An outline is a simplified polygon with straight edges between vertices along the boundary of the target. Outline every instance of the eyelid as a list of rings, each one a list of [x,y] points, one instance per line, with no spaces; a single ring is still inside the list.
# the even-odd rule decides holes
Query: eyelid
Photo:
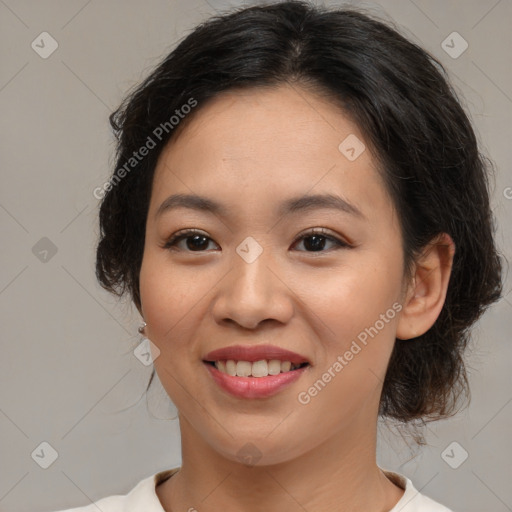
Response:
[[[292,243],[292,247],[305,238],[316,235],[320,235],[335,244],[336,246],[334,250],[342,248],[352,248],[355,246],[346,240],[345,238],[333,233],[328,229],[321,227],[309,228],[298,234]],[[189,237],[196,235],[201,235],[218,245],[207,233],[195,228],[185,228],[173,234],[165,243],[162,248],[169,250],[173,250],[178,242]],[[331,252],[333,249],[325,251],[298,251],[313,254],[317,254],[319,255],[326,252]],[[191,253],[204,253],[210,251],[184,251]]]
[[[344,247],[352,247],[352,244],[345,239],[327,229],[322,227],[312,228],[307,229],[299,234],[295,239],[293,243],[294,244],[304,238],[315,235],[320,235],[326,238],[335,243],[339,246]],[[317,251],[320,252],[328,252],[326,251]]]
[[[213,241],[209,235],[202,231],[195,228],[185,228],[175,233],[167,240],[163,246],[164,249],[172,249],[175,244],[182,239],[196,235],[200,235]],[[204,251],[196,251],[199,252],[206,252]],[[187,251],[190,252],[196,252],[194,251]]]

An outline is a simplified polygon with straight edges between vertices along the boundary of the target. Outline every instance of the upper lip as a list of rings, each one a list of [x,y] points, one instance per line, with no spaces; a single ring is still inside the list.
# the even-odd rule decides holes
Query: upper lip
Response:
[[[235,345],[233,346],[225,347],[211,351],[204,357],[203,361],[210,361],[229,360],[254,362],[260,360],[274,360],[289,361],[293,364],[300,364],[305,362],[309,363],[307,358],[299,354],[286,349],[271,345],[255,345],[251,346]]]

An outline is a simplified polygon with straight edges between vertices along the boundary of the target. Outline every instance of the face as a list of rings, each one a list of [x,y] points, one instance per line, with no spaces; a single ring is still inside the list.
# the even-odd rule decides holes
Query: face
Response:
[[[154,364],[161,383],[179,410],[180,423],[215,452],[233,461],[240,460],[240,450],[249,443],[256,445],[261,464],[282,462],[296,458],[330,439],[373,436],[381,389],[395,337],[404,283],[401,234],[393,206],[376,169],[375,161],[358,128],[330,102],[302,89],[283,85],[277,88],[225,93],[201,108],[179,136],[163,150],[156,168],[147,222],[144,253],[140,276],[140,291],[147,336],[160,352]],[[236,345],[251,349],[269,346],[291,351],[309,364],[299,369],[267,377],[230,376],[205,361],[211,351]],[[293,358],[264,348],[262,353],[221,356],[247,360],[236,368],[258,373],[251,360],[289,360]],[[163,203],[173,194],[198,195],[220,205],[217,210],[198,208],[192,204]],[[343,201],[305,200],[305,196],[328,196]],[[258,369],[275,371],[276,362],[266,366],[258,362]],[[303,199],[286,209],[294,199]]]

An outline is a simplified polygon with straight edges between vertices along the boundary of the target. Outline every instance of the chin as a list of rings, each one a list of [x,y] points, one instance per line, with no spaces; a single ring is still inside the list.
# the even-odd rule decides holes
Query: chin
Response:
[[[288,435],[272,436],[272,439],[260,432],[258,436],[242,435],[236,436],[233,431],[233,438],[228,435],[223,441],[217,444],[211,444],[212,448],[220,455],[230,461],[239,463],[247,467],[260,467],[280,464],[288,462],[300,456],[303,452],[298,450],[303,444],[292,436]],[[291,446],[286,446],[287,441],[291,443]]]

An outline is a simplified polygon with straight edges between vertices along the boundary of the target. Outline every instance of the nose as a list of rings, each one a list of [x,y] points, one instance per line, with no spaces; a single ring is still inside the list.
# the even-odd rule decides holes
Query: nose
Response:
[[[269,322],[272,320],[284,324],[288,322],[293,315],[293,293],[287,285],[285,276],[265,257],[266,250],[254,261],[249,263],[235,253],[233,259],[231,271],[221,280],[212,310],[216,323],[235,323],[247,329],[254,329],[265,321]]]

